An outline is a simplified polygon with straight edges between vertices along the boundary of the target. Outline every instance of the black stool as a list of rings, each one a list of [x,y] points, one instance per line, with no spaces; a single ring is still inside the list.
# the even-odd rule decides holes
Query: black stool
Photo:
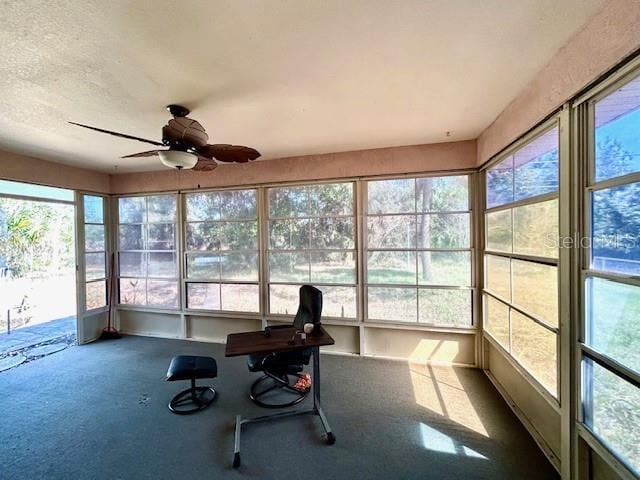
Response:
[[[190,414],[202,410],[210,405],[215,398],[216,392],[213,388],[205,386],[195,386],[196,379],[217,377],[217,364],[214,358],[201,356],[191,356],[181,355],[173,358],[167,372],[167,381],[191,380],[191,388],[182,391],[173,397],[168,406],[169,410],[177,414]]]

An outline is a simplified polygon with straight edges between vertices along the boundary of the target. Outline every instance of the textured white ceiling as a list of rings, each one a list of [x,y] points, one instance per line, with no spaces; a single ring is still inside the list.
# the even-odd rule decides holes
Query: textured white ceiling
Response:
[[[0,148],[90,168],[112,171],[117,164],[120,171],[162,169],[157,158],[119,159],[123,155],[150,149],[146,145],[79,129],[65,122],[74,121],[159,140],[161,127],[169,117],[163,106],[181,102],[192,109],[192,116],[205,126],[213,142],[243,144],[259,149],[265,158],[475,138],[602,4],[604,0],[385,0],[75,1],[0,1]]]

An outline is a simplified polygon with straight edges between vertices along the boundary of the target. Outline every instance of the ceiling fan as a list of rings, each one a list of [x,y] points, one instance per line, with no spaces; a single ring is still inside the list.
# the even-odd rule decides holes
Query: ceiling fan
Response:
[[[125,156],[121,158],[145,157],[158,155],[162,163],[166,166],[177,169],[191,169],[199,171],[213,171],[217,166],[217,162],[230,163],[245,163],[256,159],[261,156],[258,151],[249,147],[225,144],[208,144],[209,137],[200,123],[186,116],[191,112],[186,107],[171,104],[166,107],[173,117],[162,129],[162,141],[160,142],[73,122],[68,122],[74,125],[126,139],[136,140],[168,149],[157,149]]]

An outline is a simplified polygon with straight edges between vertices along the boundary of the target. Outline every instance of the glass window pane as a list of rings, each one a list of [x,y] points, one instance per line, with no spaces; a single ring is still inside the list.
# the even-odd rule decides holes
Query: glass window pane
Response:
[[[413,215],[402,215],[398,216],[393,215],[389,216],[373,216],[367,218],[367,236],[368,248],[415,248],[416,244],[415,241],[416,227],[415,222],[417,218]]]
[[[504,299],[509,302],[511,301],[511,263],[510,259],[493,255],[485,255],[485,288],[490,292]]]
[[[353,191],[353,183],[337,183],[335,184],[328,184],[312,185],[308,186],[309,202],[310,200],[309,209],[311,214],[319,216],[346,215],[352,215],[354,210]]]
[[[269,252],[269,277],[270,281],[279,282],[309,282],[309,265],[308,254],[303,252]]]
[[[142,250],[144,247],[144,225],[140,224],[133,224],[129,225],[119,225],[119,250]]]
[[[559,137],[558,126],[539,136],[517,151],[514,155],[515,177],[515,201],[557,191],[558,187],[558,160],[559,154],[558,147]]]
[[[353,218],[318,218],[310,220],[311,224],[311,249],[354,249],[354,227]]]
[[[221,256],[222,262],[222,279],[233,281],[258,281],[258,253],[233,253]]]
[[[178,285],[176,281],[154,280],[147,280],[147,305],[152,306],[174,308],[178,306]]]
[[[511,310],[511,353],[519,362],[526,369],[553,395],[557,397],[557,339],[556,334],[516,311]]]
[[[418,252],[418,282],[423,285],[469,286],[471,281],[471,257],[470,252],[449,252],[429,251],[427,252]]]
[[[219,226],[220,242],[219,250],[257,250],[258,246],[257,239],[257,221],[239,221],[237,222],[220,222]]]
[[[356,283],[356,271],[355,252],[351,251],[346,251],[342,252],[314,252],[310,254],[311,270],[311,283]]]
[[[368,214],[385,213],[412,213],[416,211],[415,200],[415,179],[395,179],[393,180],[370,181],[367,185],[368,193]]]
[[[355,287],[346,287],[326,286],[315,286],[323,292],[323,306],[322,317],[349,318],[356,318],[356,291]],[[299,303],[299,291],[300,285],[269,285],[270,299],[270,312],[276,314],[283,314],[294,315],[297,311]]]
[[[120,302],[121,304],[140,305],[146,305],[146,279],[142,278],[121,278],[119,284]]]
[[[270,248],[277,249],[305,249],[309,248],[309,219],[293,220],[278,220],[269,222],[270,240]]]
[[[256,190],[235,190],[231,191],[224,191],[218,192],[218,197],[220,213],[220,218],[225,219],[231,219],[238,220],[245,219],[249,220],[257,218],[256,201]]]
[[[104,225],[99,225],[85,224],[85,251],[105,251],[105,229]]]
[[[434,177],[420,178],[416,179],[416,204],[418,212],[433,212],[464,211],[469,210],[468,187],[468,176],[446,176],[444,177]]]
[[[587,310],[587,343],[594,348],[635,371],[640,373],[640,291],[639,287],[597,278],[588,278],[585,289]]]
[[[615,452],[622,457],[635,473],[640,475],[640,389],[627,382],[589,359],[585,359],[584,371],[586,378],[584,383],[586,398],[584,415],[586,424]]]
[[[553,258],[558,258],[559,233],[558,226],[558,203],[555,199],[550,201],[517,207],[513,209],[514,234],[513,241],[513,248],[515,253]]]
[[[104,251],[100,253],[89,253],[85,254],[85,275],[87,281],[92,280],[104,278],[106,277],[105,268],[105,256]]]
[[[514,197],[513,186],[513,157],[511,156],[496,165],[486,171],[486,194],[487,208],[491,208],[513,202]]]
[[[147,249],[152,250],[175,250],[175,224],[148,224]]]
[[[119,209],[119,223],[144,223],[146,220],[146,204],[145,197],[124,197],[118,199]]]
[[[558,280],[557,267],[513,259],[512,264],[513,294],[513,304],[535,317],[553,326],[558,326]]]
[[[347,318],[350,319],[356,318],[356,287],[348,287],[324,286],[317,286],[323,292],[323,309],[322,313],[323,317]]]
[[[371,284],[416,284],[416,251],[377,251],[367,253],[367,282]]]
[[[188,308],[193,309],[216,310],[220,310],[220,284],[214,283],[188,283],[186,287],[187,299],[187,304]]]
[[[377,320],[407,322],[417,322],[417,290],[413,288],[368,287],[368,320]]]
[[[221,310],[228,311],[251,312],[259,312],[259,296],[258,285],[252,284],[221,284]]]
[[[85,293],[85,304],[86,306],[85,310],[89,310],[102,307],[106,305],[106,282],[103,280],[100,281],[87,283]]]
[[[176,253],[172,252],[162,253],[148,253],[148,277],[156,277],[173,278],[177,277]]]
[[[640,171],[640,145],[638,141],[638,130],[640,126],[640,78],[636,78],[595,104],[595,173],[596,181],[599,181]]]
[[[640,200],[640,182],[596,191],[592,195],[592,209],[593,233],[591,266],[595,269],[634,275],[640,274],[640,218],[637,213],[637,206]]]
[[[509,307],[501,302],[488,295],[484,295],[485,304],[484,321],[484,329],[488,332],[508,351],[510,350],[509,341]]]
[[[157,196],[147,196],[147,200],[148,216],[147,221],[150,223],[174,223],[176,219],[176,197],[173,195],[161,195]]]
[[[220,249],[221,243],[221,225],[218,223],[188,223],[186,226],[186,235],[185,242],[187,251],[215,251]]]
[[[43,198],[68,201],[74,201],[74,191],[60,188],[39,185],[5,180],[0,180],[0,193],[31,197]]]
[[[285,187],[271,188],[268,190],[269,194],[269,218],[286,217],[297,217],[309,215],[309,200],[306,186],[298,186],[296,187]]]
[[[147,276],[146,254],[142,252],[119,252],[119,273],[121,276],[138,277]]]
[[[196,279],[219,280],[222,260],[222,255],[210,254],[187,254],[187,277],[190,278]]]
[[[470,245],[470,221],[469,214],[441,214],[417,215],[417,242],[418,248],[468,248]]]
[[[104,198],[95,196],[84,195],[84,222],[87,223],[104,224]]]
[[[220,220],[220,213],[218,196],[218,192],[199,192],[197,193],[190,193],[185,195],[186,199],[186,220],[191,222],[196,221],[205,221]]]
[[[273,314],[278,314],[295,315],[299,305],[299,285],[269,285],[269,311]]]
[[[472,324],[471,290],[458,289],[454,290],[444,289],[428,289],[422,288],[418,290],[419,315],[418,322],[422,323],[443,326],[470,327]]]
[[[486,238],[487,242],[486,249],[488,250],[504,252],[512,252],[512,228],[511,209],[492,212],[486,214]]]

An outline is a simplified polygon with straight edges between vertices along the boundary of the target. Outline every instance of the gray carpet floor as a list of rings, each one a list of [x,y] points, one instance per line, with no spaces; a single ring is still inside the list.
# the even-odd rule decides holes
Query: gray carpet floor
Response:
[[[405,362],[330,355],[321,355],[323,405],[338,441],[332,447],[324,444],[322,427],[316,417],[301,417],[247,426],[242,437],[242,467],[236,471],[231,468],[234,414],[258,415],[266,413],[247,398],[248,387],[256,376],[247,371],[245,358],[224,358],[223,345],[153,338],[129,337],[70,348],[0,374],[0,479],[216,479],[220,478],[289,479],[550,479],[559,478],[541,452],[481,371],[466,368],[426,367],[413,369]],[[172,355],[198,354],[216,357],[220,376],[210,382],[218,391],[219,396],[211,408],[191,416],[172,415],[165,406],[172,395],[186,386],[186,382],[169,383],[162,381]]]

